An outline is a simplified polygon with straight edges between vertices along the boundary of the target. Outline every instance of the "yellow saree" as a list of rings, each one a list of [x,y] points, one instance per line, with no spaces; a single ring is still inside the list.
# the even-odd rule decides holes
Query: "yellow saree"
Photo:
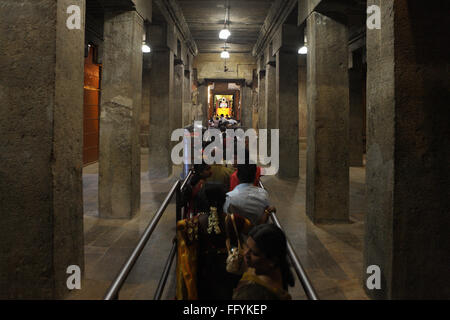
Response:
[[[176,270],[177,278],[177,283],[176,296],[177,300],[198,300],[197,283],[197,274],[198,252],[198,216],[191,219],[180,220],[177,224],[177,266]]]

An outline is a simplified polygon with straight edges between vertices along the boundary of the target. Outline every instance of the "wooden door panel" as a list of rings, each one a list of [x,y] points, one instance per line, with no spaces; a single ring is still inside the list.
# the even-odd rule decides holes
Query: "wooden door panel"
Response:
[[[94,147],[98,147],[98,133],[94,132],[95,133],[85,134],[84,137],[84,149],[86,149]]]
[[[97,105],[98,107],[99,102],[99,98],[100,92],[98,91],[93,90],[89,90],[85,89],[84,92],[84,105]]]
[[[94,106],[85,106],[84,109],[84,119],[97,119],[99,118],[99,114],[98,105]]]
[[[99,132],[99,123],[98,118],[96,119],[85,119],[84,122],[84,129],[85,135],[90,134],[95,134]]]
[[[99,151],[99,112],[100,96],[101,94],[100,89],[101,69],[100,65],[94,63],[93,57],[96,49],[90,45],[88,57],[85,60],[84,87],[84,133],[83,160],[85,165],[93,162],[98,161]]]
[[[84,155],[83,157],[84,163],[90,163],[94,162],[98,160],[98,147],[93,147],[95,148],[91,148],[85,149]]]
[[[99,66],[94,64],[86,64],[85,67],[85,73],[84,78],[85,86],[91,88],[97,88],[97,90],[100,86],[100,83]]]

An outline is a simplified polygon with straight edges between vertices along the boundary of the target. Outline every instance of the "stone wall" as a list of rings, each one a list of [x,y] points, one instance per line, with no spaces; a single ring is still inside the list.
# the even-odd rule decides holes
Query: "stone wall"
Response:
[[[250,54],[230,53],[230,59],[226,59],[226,64],[228,68],[228,72],[224,72],[224,59],[220,58],[220,53],[201,53],[194,58],[194,63],[193,68],[197,69],[197,75],[198,79],[244,79],[250,83],[253,79],[253,70],[257,69],[256,58]]]

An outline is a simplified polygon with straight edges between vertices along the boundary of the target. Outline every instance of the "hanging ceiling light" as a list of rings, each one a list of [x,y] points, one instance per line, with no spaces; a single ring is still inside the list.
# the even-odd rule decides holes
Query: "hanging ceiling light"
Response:
[[[307,43],[307,39],[305,35],[304,40],[304,45],[299,49],[298,54],[305,55],[308,53]]]
[[[230,57],[229,52],[225,50],[221,52],[221,58],[224,59],[229,59]]]
[[[226,4],[225,3],[226,10],[224,22],[224,28],[220,31],[219,36],[219,38],[223,40],[227,40],[231,33],[229,30],[229,5],[228,0]]]
[[[151,48],[147,45],[146,37],[146,33],[144,32],[142,39],[142,52],[145,53],[149,53],[151,52]]]
[[[151,48],[144,42],[142,46],[142,52],[145,53],[149,53],[151,52]]]
[[[219,34],[219,38],[225,40],[229,39],[228,38],[231,34],[231,32],[229,31],[227,27],[226,28],[221,30]]]
[[[303,55],[307,54],[308,50],[306,46],[302,46],[299,50],[298,53],[299,54]]]

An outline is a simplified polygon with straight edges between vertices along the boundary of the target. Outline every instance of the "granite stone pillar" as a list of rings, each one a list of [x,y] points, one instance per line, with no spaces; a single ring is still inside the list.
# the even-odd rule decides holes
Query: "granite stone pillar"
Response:
[[[170,135],[172,131],[183,127],[183,110],[184,88],[185,90],[184,83],[185,78],[184,73],[185,67],[182,61],[177,61],[174,68],[174,101],[171,119],[172,123],[171,126],[171,130]],[[178,142],[174,142],[175,145]]]
[[[142,105],[140,119],[141,128],[140,137],[140,144],[142,148],[148,148],[149,136],[150,107],[150,80],[151,58],[151,54],[144,54],[143,65],[142,88]]]
[[[252,128],[253,98],[253,94],[251,86],[248,86],[244,83],[241,89],[242,96],[241,117],[241,122],[243,126],[247,129],[248,129]]]
[[[277,102],[277,98],[276,93],[277,95],[276,84],[276,60],[270,62],[266,65],[265,84],[265,111],[267,111],[267,129],[279,129],[278,117]],[[268,139],[269,144],[271,139]]]
[[[183,127],[185,127],[191,124],[192,116],[192,77],[191,79],[192,72],[190,72],[189,68],[185,71],[184,80],[183,101]]]
[[[365,75],[364,73],[361,54],[355,52],[353,55],[353,67],[349,71],[349,107],[350,113],[349,117],[350,121],[349,126],[349,166],[363,166],[364,143],[363,139],[364,117],[364,111],[365,107],[363,95],[365,90],[364,86],[365,82],[364,79]]]
[[[207,126],[208,120],[209,107],[208,94],[208,87],[207,83],[203,81],[203,83],[202,84],[198,86],[198,97],[199,111],[201,111],[198,115],[198,121],[202,121],[203,126]]]
[[[271,139],[268,137],[271,137],[271,129],[279,129],[277,99],[276,74],[276,58],[272,54],[272,45],[269,45],[265,51],[265,63],[266,61],[265,70],[265,107],[267,128],[268,130],[267,149],[268,155],[272,154]]]
[[[368,118],[367,189],[367,212],[365,222],[364,275],[368,266],[374,265],[379,266],[381,273],[381,288],[370,290],[363,284],[369,296],[376,299],[448,299],[450,295],[449,256],[450,204],[450,179],[449,168],[450,150],[448,146],[450,131],[447,114],[450,98],[449,89],[450,85],[448,51],[442,47],[442,41],[449,38],[447,11],[438,4],[431,6],[425,2],[398,0],[383,1],[381,8],[382,29],[367,30],[367,114]],[[379,5],[379,1],[368,0],[368,5]]]
[[[34,1],[16,0],[12,1],[2,1],[0,13],[0,100],[0,258],[0,299],[63,299],[69,292],[66,283],[68,277],[67,268],[72,265],[79,266],[83,277],[84,266],[83,202],[82,197],[83,109],[85,0],[48,0]],[[80,7],[81,29],[68,29],[66,22],[71,14],[67,14],[67,8],[72,5]]]
[[[258,103],[259,105],[258,99],[258,95],[257,82],[258,80],[256,76],[253,80],[253,83],[251,88],[252,94],[252,118],[251,127],[256,130],[258,130]]]
[[[298,100],[299,108],[299,143],[300,150],[306,151],[307,139],[307,96],[306,92],[307,82],[307,69],[306,65],[307,55],[298,55],[298,94],[299,102]],[[305,168],[306,164],[305,166],[301,165]]]
[[[99,213],[101,218],[130,218],[139,212],[140,204],[140,113],[142,101],[142,39],[144,31],[142,18],[134,11],[120,13],[114,12],[105,12],[103,69],[102,80],[102,96],[100,126],[99,186]]]
[[[266,88],[265,83],[265,70],[261,70],[259,73],[258,78],[258,110],[258,129],[263,129],[267,128],[267,116],[265,98],[265,91]]]
[[[152,54],[151,87],[150,106],[150,125],[149,148],[149,178],[155,178],[168,177],[172,172],[171,149],[170,136],[171,120],[170,107],[173,103],[174,85],[174,53],[169,49],[160,48],[158,51],[154,50]]]
[[[280,177],[291,178],[295,178],[299,176],[299,119],[298,96],[298,59],[297,28],[294,26],[286,25],[282,27],[282,45],[276,55],[276,107],[278,115],[278,120],[280,132],[279,148],[280,158],[280,164],[279,173]]]
[[[348,141],[349,96],[348,81],[348,34],[346,26],[314,11],[309,17],[307,23],[307,36],[309,47],[307,59],[308,140],[307,151],[307,179],[306,183],[307,191],[306,208],[307,214],[314,223],[326,223],[349,222],[349,186]]]

